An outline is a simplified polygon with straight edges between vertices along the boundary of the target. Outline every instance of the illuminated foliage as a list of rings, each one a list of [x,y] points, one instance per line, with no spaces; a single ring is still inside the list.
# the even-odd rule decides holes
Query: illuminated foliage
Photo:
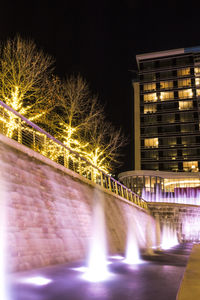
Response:
[[[120,130],[115,130],[112,125],[105,120],[103,107],[99,103],[97,97],[92,95],[86,82],[81,76],[71,76],[63,82],[57,80],[56,97],[56,102],[58,105],[54,111],[54,115],[51,115],[51,120],[53,120],[53,125],[56,137],[69,149],[74,151],[83,157],[92,164],[106,173],[109,173],[114,165],[119,163],[118,159],[119,155],[119,149],[125,144],[126,140]],[[69,161],[76,162],[78,158],[66,150],[65,153],[65,166],[69,168]],[[98,172],[97,169],[90,167],[82,162],[81,169],[82,167],[82,172],[93,172],[92,177],[95,178]]]
[[[57,94],[56,98],[59,105],[57,108],[57,112],[54,116],[54,127],[57,127],[57,132],[56,136],[64,145],[80,154],[84,152],[88,146],[88,141],[85,139],[86,133],[92,130],[93,124],[96,118],[98,118],[102,115],[103,111],[102,107],[98,104],[97,97],[91,95],[86,81],[81,78],[81,76],[72,76],[65,81],[60,83],[58,88],[57,86]]]
[[[93,130],[90,132],[88,137],[90,141],[86,151],[84,153],[85,158],[95,166],[106,173],[112,172],[111,171],[116,164],[119,164],[119,156],[120,156],[119,152],[120,148],[126,144],[127,140],[122,133],[121,130],[116,130],[108,121],[107,123],[103,117],[102,118],[96,119],[93,125]]]
[[[53,108],[52,94],[54,86],[53,81],[49,79],[52,71],[53,60],[50,56],[46,55],[41,51],[37,50],[36,46],[33,41],[24,40],[17,36],[14,40],[9,40],[3,44],[0,49],[0,99],[15,110],[32,121],[37,122],[42,119],[46,113]],[[11,122],[7,133],[9,137],[12,137],[14,130],[18,128],[19,125],[15,116],[10,113],[5,117]],[[5,125],[7,123],[4,119]]]
[[[6,41],[0,48],[0,99],[20,114],[37,124],[52,134],[68,148],[64,149],[54,142],[47,139],[44,134],[35,133],[31,128],[24,126],[23,121],[9,110],[5,110],[0,117],[4,133],[10,138],[14,138],[17,136],[18,141],[22,143],[22,135],[27,136],[34,136],[33,149],[55,161],[64,158],[64,164],[67,168],[71,162],[78,165],[82,173],[89,172],[94,179],[98,173],[97,169],[89,167],[87,163],[79,159],[77,154],[83,157],[93,165],[107,173],[110,172],[114,164],[118,162],[118,154],[119,150],[124,144],[125,140],[120,131],[116,131],[104,118],[104,111],[98,100],[97,96],[92,95],[86,81],[80,76],[72,76],[63,81],[57,77],[52,75],[53,67],[53,59],[38,49],[33,41],[24,40],[17,36],[15,39]],[[34,142],[36,139],[38,143]]]

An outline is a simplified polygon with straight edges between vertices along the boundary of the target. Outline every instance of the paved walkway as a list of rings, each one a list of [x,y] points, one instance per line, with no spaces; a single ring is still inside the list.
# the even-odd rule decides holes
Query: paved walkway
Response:
[[[121,261],[114,258],[109,258],[110,263],[108,266],[110,272],[110,276],[105,282],[89,282],[83,279],[83,274],[79,269],[83,264],[79,262],[54,266],[13,274],[10,279],[10,299],[15,300],[123,300],[175,300],[181,280],[191,252],[192,244],[183,244],[153,256],[146,256],[144,263],[138,265],[130,266]],[[33,283],[39,276],[43,281],[50,280],[49,284],[40,285]],[[200,298],[195,299],[199,300]]]
[[[185,271],[179,291],[177,296],[177,300],[199,300],[200,298],[200,244],[195,244],[197,245],[194,245]]]

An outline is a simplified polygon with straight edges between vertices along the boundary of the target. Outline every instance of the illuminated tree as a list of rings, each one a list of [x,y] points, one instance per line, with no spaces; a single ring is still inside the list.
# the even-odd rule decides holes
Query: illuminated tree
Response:
[[[111,123],[105,121],[104,117],[96,119],[93,125],[93,129],[89,133],[88,138],[90,142],[84,154],[85,158],[89,161],[95,166],[106,173],[109,173],[115,166],[120,164],[119,160],[120,154],[120,150],[127,142],[127,140],[120,130],[116,130]]]
[[[35,43],[30,40],[24,40],[17,36],[15,39],[6,41],[0,48],[0,99],[16,111],[23,115],[31,121],[38,122],[45,114],[51,110],[54,105],[52,95],[54,87],[54,79],[50,80],[52,71],[53,59],[49,56],[45,54],[41,50],[37,50]],[[7,121],[1,117],[1,121],[5,122],[5,127],[9,120],[9,128],[7,128],[7,136],[12,137],[15,129],[19,126],[17,119],[12,113],[8,112],[7,115]]]
[[[57,103],[59,103],[59,107],[57,108],[57,112],[54,116],[54,124],[57,128],[57,138],[62,141],[64,145],[80,154],[84,152],[88,146],[89,141],[85,140],[86,133],[92,131],[93,125],[96,119],[102,115],[103,111],[102,107],[98,103],[97,97],[91,95],[88,85],[85,80],[83,80],[81,76],[72,76],[60,83],[57,89]],[[70,153],[66,153],[67,158]]]

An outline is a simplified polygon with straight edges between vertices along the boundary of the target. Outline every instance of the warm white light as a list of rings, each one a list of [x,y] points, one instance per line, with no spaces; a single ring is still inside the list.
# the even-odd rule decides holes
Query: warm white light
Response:
[[[188,184],[186,183],[190,184],[194,183],[195,184],[200,184],[200,180],[198,179],[194,180],[196,179],[192,180],[186,180],[174,181],[170,181],[165,183],[165,186],[168,186],[174,184],[172,185],[179,184]]]
[[[119,255],[114,255],[116,256],[112,256],[109,258],[120,260],[124,259],[124,257]]]
[[[108,271],[103,265],[102,267],[100,262],[99,264],[95,264],[97,265],[93,267],[95,268],[88,268],[86,272],[84,274],[82,278],[88,281],[93,282],[98,282],[107,280],[111,275]]]
[[[38,276],[35,277],[25,278],[21,280],[21,282],[29,284],[32,284],[40,286],[50,284],[48,283],[52,282],[52,280],[44,277]]]

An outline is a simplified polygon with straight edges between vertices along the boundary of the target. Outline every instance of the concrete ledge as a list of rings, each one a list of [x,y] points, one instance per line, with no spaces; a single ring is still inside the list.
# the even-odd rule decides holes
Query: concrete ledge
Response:
[[[200,299],[200,245],[198,244],[199,245],[194,245],[187,265],[177,296],[176,300],[196,300]]]

